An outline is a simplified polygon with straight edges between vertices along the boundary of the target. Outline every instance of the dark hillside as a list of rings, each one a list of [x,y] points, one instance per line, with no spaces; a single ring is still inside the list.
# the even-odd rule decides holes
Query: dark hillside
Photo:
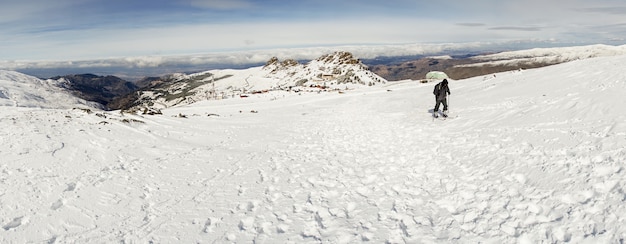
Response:
[[[100,76],[92,74],[79,74],[77,75],[73,75],[59,76],[51,78],[56,80],[63,79],[67,80],[69,83],[68,89],[72,91],[76,96],[89,101],[97,102],[107,107],[111,101],[117,97],[131,93],[139,88],[134,84],[114,76]]]

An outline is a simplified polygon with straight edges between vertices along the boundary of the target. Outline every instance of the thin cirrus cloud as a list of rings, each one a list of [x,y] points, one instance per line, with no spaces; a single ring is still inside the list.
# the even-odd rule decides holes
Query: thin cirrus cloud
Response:
[[[187,3],[192,6],[207,9],[216,9],[220,10],[237,9],[249,8],[253,6],[252,2],[241,0],[189,0]]]
[[[456,24],[460,26],[471,27],[477,27],[486,26],[486,24],[482,23],[458,23]]]
[[[540,31],[543,29],[539,27],[531,27],[513,26],[502,26],[500,27],[493,27],[488,29],[493,30],[501,30],[518,31]]]
[[[576,8],[577,11],[585,13],[598,13],[605,14],[622,15],[622,16],[626,15],[626,7],[592,7],[588,8]]]

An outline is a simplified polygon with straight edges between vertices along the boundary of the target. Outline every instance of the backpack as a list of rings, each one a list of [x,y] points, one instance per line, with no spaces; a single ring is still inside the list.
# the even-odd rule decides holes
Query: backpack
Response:
[[[434,95],[437,96],[439,95],[441,87],[441,83],[439,83],[435,85],[433,92]]]

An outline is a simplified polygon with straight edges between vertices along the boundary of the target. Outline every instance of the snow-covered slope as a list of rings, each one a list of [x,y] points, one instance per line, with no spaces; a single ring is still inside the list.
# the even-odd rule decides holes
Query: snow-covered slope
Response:
[[[61,87],[64,80],[43,80],[14,71],[6,71],[0,70],[0,106],[38,107],[41,108],[70,108],[78,106],[99,107],[96,103],[87,102],[72,95],[66,90]]]
[[[58,110],[0,107],[0,243],[46,242],[51,243],[133,242],[142,243],[361,243],[619,243],[626,239],[626,168],[626,113],[622,112],[626,104],[626,56],[580,60],[539,69],[503,73],[451,82],[450,110],[452,119],[434,121],[429,112],[433,107],[432,84],[407,81],[331,93],[305,93],[269,92],[242,98],[204,101],[163,110],[164,115],[143,117],[116,112],[86,113],[81,110]]]
[[[598,57],[626,55],[626,45],[618,46],[601,45],[597,45],[580,46],[570,47],[546,48],[537,48],[533,49],[498,53],[494,54],[477,56],[472,58],[485,62],[483,62],[465,65],[460,65],[460,67],[474,67],[486,65],[494,66],[501,65],[510,65],[522,63],[529,64],[537,64],[541,63],[546,64],[557,64],[577,60]]]
[[[336,52],[321,57],[306,64],[301,64],[294,60],[279,61],[276,57],[269,60],[265,66],[240,70],[227,69],[207,71],[188,75],[184,74],[176,74],[165,77],[143,91],[139,91],[139,96],[129,105],[136,110],[142,110],[146,108],[157,109],[193,103],[198,101],[222,99],[244,96],[254,93],[264,93],[270,91],[311,91],[349,89],[357,87],[386,84],[386,80],[372,72],[349,52]]]

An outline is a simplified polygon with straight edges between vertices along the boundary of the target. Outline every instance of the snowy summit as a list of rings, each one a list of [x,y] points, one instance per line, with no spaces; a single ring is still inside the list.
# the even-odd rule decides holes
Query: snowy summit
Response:
[[[408,81],[363,85],[338,92],[307,92],[271,91],[219,100],[205,100],[162,109],[163,115],[140,115],[84,109],[14,107],[16,88],[25,93],[36,88],[18,84],[15,73],[4,73],[2,87],[0,114],[0,243],[53,243],[133,242],[144,243],[340,243],[622,243],[626,238],[626,169],[626,120],[624,95],[626,91],[625,55],[578,60],[553,66],[450,81],[449,119],[433,119],[430,114],[434,105],[433,84]],[[247,75],[250,89],[260,81],[271,81],[271,77],[254,76],[261,68]],[[226,80],[231,71],[215,71],[211,73]],[[312,81],[316,66],[310,64]]]

